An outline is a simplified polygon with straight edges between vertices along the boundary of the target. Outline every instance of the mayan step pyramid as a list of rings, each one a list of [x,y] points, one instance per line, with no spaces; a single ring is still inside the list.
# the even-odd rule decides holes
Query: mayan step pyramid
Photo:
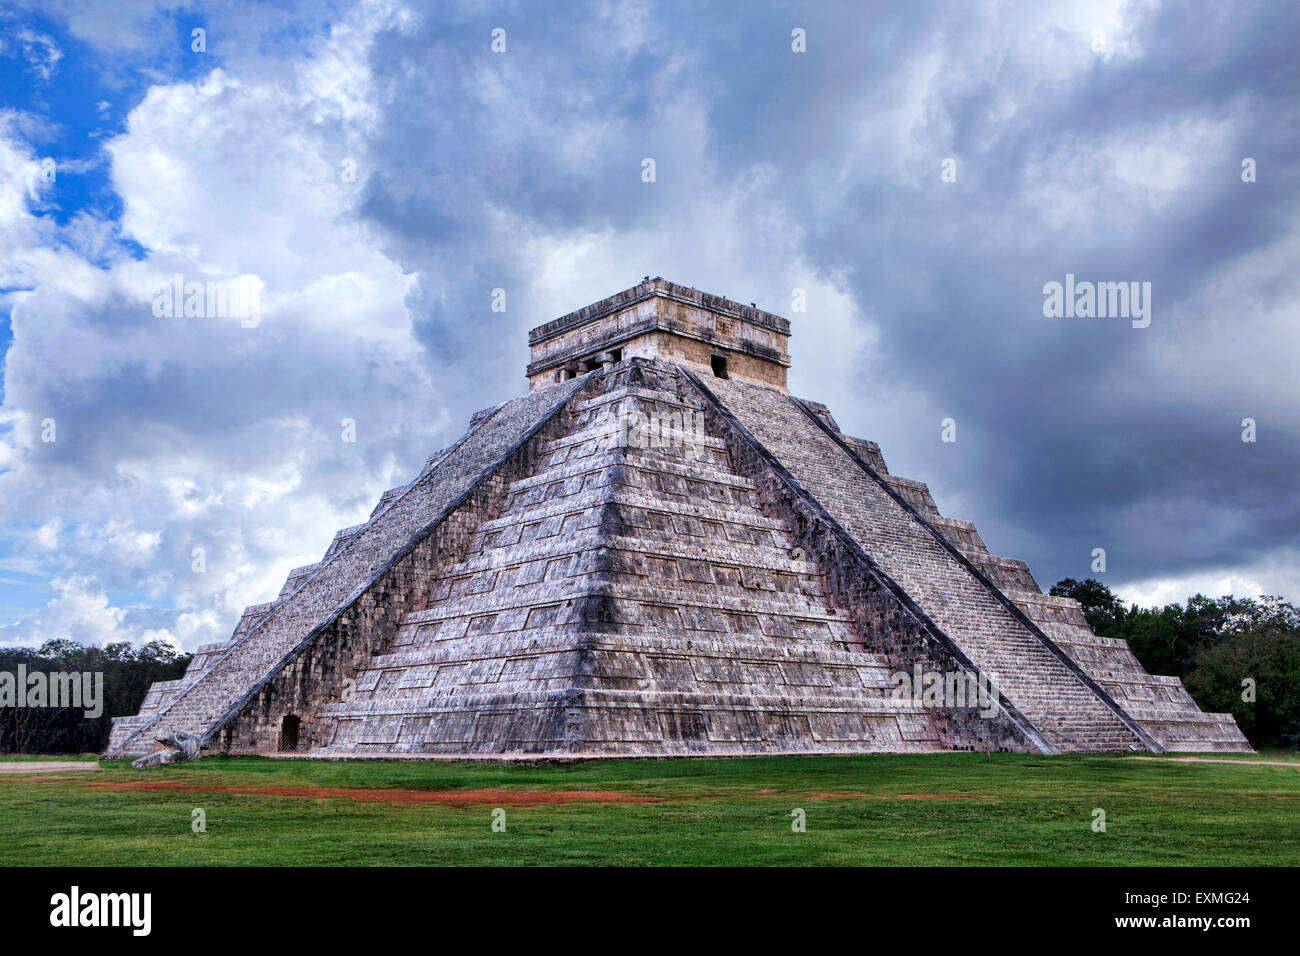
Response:
[[[1147,675],[1123,642],[1095,636],[1074,600],[1044,596],[1023,562],[990,555],[971,523],[941,516],[924,484],[889,474],[876,443],[843,434],[825,407],[787,393],[789,322],[775,315],[654,278],[531,331],[530,393],[475,415],[458,442],[432,456],[413,482],[384,494],[367,523],[339,531],[320,563],[294,570],[274,601],[248,608],[229,641],[200,648],[183,679],[153,685],[138,715],[115,719],[107,755],[148,753],[173,731],[198,737],[205,753],[294,753],[306,756],[547,757],[900,752],[966,748],[1042,751],[1250,750],[1231,715],[1202,713],[1176,678]]]

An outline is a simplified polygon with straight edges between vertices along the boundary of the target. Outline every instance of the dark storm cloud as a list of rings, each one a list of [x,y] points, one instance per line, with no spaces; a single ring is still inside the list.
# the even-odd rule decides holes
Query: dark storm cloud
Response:
[[[1254,582],[1300,599],[1297,378],[1300,344],[1297,11],[1293,4],[976,4],[422,3],[205,4],[210,54],[177,56],[179,13],[133,2],[51,8],[71,32],[59,76],[103,73],[116,126],[82,131],[116,196],[109,217],[62,227],[41,213],[74,179],[40,182],[37,128],[68,118],[0,115],[0,267],[12,332],[0,409],[0,570],[42,581],[1,641],[173,638],[188,647],[227,636],[244,604],[273,597],[290,566],[319,558],[336,528],[364,519],[382,489],[410,478],[434,449],[458,436],[469,413],[522,391],[527,329],[656,274],[790,316],[795,392],[827,402],[848,432],[879,440],[893,472],[929,482],[944,513],[975,521],[993,552],[1027,559],[1041,583],[1087,574],[1092,548],[1108,550],[1108,583],[1183,598],[1190,580]],[[195,279],[255,274],[266,284],[261,326],[155,316],[151,287],[180,271]],[[1078,280],[1151,282],[1152,322],[1044,317],[1043,283]],[[57,444],[36,437],[44,418],[58,420]],[[939,441],[943,417],[957,420],[958,442]],[[1258,421],[1258,443],[1239,440],[1245,417]],[[1258,163],[1258,182],[1241,182],[1243,156]],[[491,52],[492,29],[506,29],[507,53]],[[791,51],[792,29],[806,30],[807,53]],[[958,180],[941,182],[941,162],[952,157]],[[792,313],[795,289],[807,292],[808,311]],[[642,181],[644,158],[656,161],[656,182]],[[194,547],[205,548],[207,570],[193,569]]]
[[[487,287],[527,288],[534,267],[499,221],[505,214],[517,238],[593,230],[671,229],[687,206],[743,180],[760,166],[772,172],[752,201],[799,226],[805,257],[818,269],[843,276],[879,341],[860,373],[861,405],[834,409],[841,421],[882,440],[896,468],[958,495],[995,552],[1017,549],[1046,583],[1087,572],[1092,547],[1106,547],[1118,581],[1247,564],[1296,540],[1300,519],[1295,372],[1278,358],[1276,314],[1296,305],[1295,277],[1276,250],[1296,233],[1297,11],[1287,4],[1227,7],[1209,3],[1130,7],[1119,24],[1079,6],[1061,14],[1032,5],[789,6],[577,6],[565,18],[537,18],[523,8],[499,7],[448,18],[430,4],[417,31],[392,32],[375,45],[371,62],[386,91],[378,154],[402,158],[370,179],[365,210],[394,258],[421,277],[412,300],[426,344],[459,362],[515,327],[484,315]],[[1136,330],[1124,319],[1045,319],[1042,286],[1071,272],[1082,280],[1152,282],[1152,326]],[[680,141],[678,96],[704,103],[697,154]],[[635,174],[642,156],[657,157],[660,179],[650,201]],[[497,400],[486,381],[463,377],[466,408]],[[936,412],[958,419],[958,444],[941,445]],[[497,25],[508,29],[509,53],[492,56],[486,38]],[[881,404],[891,385],[925,397],[919,404]],[[1260,442],[1242,444],[1239,422],[1248,415],[1260,421]],[[795,315],[794,353],[817,324]],[[790,53],[790,29],[808,32],[808,54]],[[958,182],[940,183],[939,163],[956,157]],[[1258,162],[1259,182],[1241,182],[1241,157]],[[518,374],[513,350],[490,384]],[[1093,28],[1106,32],[1106,55],[1088,49]],[[747,240],[757,249],[770,239],[757,229]]]

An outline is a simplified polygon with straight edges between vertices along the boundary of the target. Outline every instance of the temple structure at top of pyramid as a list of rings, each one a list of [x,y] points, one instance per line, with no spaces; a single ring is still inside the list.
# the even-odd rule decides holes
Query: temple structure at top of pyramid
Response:
[[[475,414],[460,440],[433,455],[411,483],[384,493],[367,522],[339,531],[320,562],[293,571],[274,600],[247,608],[229,641],[202,647],[182,679],[153,685],[138,715],[115,719],[108,755],[147,753],[190,735],[205,752],[507,757],[654,756],[800,752],[868,753],[990,748],[1050,753],[1078,751],[1250,750],[1230,715],[1201,713],[1177,678],[1148,675],[1122,641],[1095,636],[1074,600],[1043,595],[1024,562],[991,555],[971,523],[940,514],[924,483],[890,474],[876,443],[842,433],[826,407],[787,393],[789,323],[781,317],[656,278],[532,330],[528,394]]]

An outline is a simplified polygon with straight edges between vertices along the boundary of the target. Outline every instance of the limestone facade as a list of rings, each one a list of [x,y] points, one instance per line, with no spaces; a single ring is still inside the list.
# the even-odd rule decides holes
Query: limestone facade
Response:
[[[1123,643],[1093,636],[1075,602],[1042,594],[1024,562],[990,555],[972,524],[940,514],[924,483],[890,475],[876,443],[843,434],[828,409],[785,391],[789,323],[777,316],[655,279],[533,330],[529,395],[477,413],[458,442],[434,454],[413,482],[385,493],[367,522],[339,531],[319,563],[294,570],[274,601],[248,608],[229,641],[203,646],[182,679],[154,685],[139,714],[116,719],[107,754],[145,753],[165,734],[193,734],[208,753],[290,752],[318,756],[669,756],[790,752],[863,753],[969,748],[1038,751],[1250,750],[1230,715],[1202,714],[1176,678],[1148,676]],[[995,707],[899,694],[900,673],[983,681]]]

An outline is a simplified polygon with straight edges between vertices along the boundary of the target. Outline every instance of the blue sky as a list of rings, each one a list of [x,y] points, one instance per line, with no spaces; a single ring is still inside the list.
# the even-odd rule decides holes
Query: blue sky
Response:
[[[943,513],[975,521],[993,552],[1027,559],[1041,584],[1090,575],[1093,548],[1107,550],[1106,583],[1143,604],[1230,591],[1300,597],[1298,206],[1296,8],[1292,3],[856,4],[573,3],[561,19],[534,5],[501,3],[58,3],[10,3],[0,18],[0,643],[169,639],[187,648],[227,636],[244,605],[273,598],[290,567],[317,561],[336,529],[363,520],[384,489],[408,480],[431,452],[456,438],[470,413],[522,391],[528,328],[657,274],[790,317],[793,391],[828,404],[846,431],[879,441],[892,472],[928,482]],[[1070,273],[1087,282],[1151,282],[1152,323],[1044,316],[1043,286]],[[197,282],[257,278],[262,321],[154,316],[157,287],[177,273]],[[495,287],[508,289],[508,312],[489,310]],[[956,420],[958,442],[941,442],[941,420]],[[791,313],[793,289],[805,290],[808,312]],[[340,441],[343,419],[356,420],[358,441]],[[641,181],[643,158],[656,159],[656,182]],[[506,30],[506,52],[491,51],[492,29]],[[1242,442],[1242,419],[1256,420],[1257,441]],[[793,29],[806,31],[806,53],[791,49]]]

